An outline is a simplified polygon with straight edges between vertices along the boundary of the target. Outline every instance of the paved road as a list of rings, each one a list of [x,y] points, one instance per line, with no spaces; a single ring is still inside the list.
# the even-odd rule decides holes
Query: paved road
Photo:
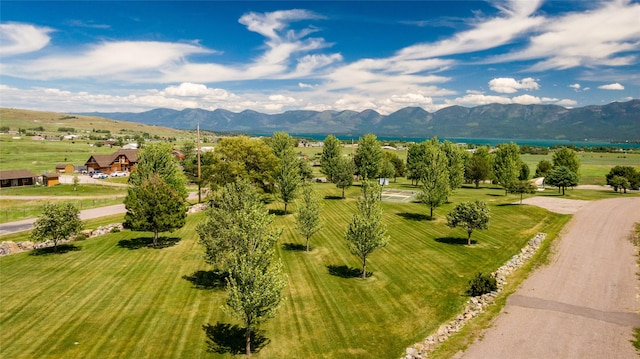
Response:
[[[107,216],[111,215],[124,213],[126,212],[124,204],[118,204],[109,206],[94,208],[80,211],[80,215],[79,216],[81,220],[85,220]],[[7,234],[24,231],[32,229],[34,223],[37,218],[30,218],[24,220],[0,224],[0,236]]]
[[[107,206],[84,210],[81,210],[79,215],[81,220],[85,220],[123,213],[127,213],[124,204],[118,204],[116,205]],[[32,229],[36,218],[30,218],[28,219],[13,222],[1,223],[0,226],[0,236],[8,234],[15,233]],[[189,194],[188,200],[197,200],[197,193],[193,192]],[[44,197],[39,199],[46,199],[52,197],[40,196],[31,196],[34,197]],[[6,198],[9,196],[2,196],[2,198]],[[60,199],[60,196],[57,196],[56,199]],[[73,198],[78,199],[78,196]],[[26,198],[27,196],[21,197]]]
[[[504,310],[496,320],[493,327],[485,331],[481,340],[473,344],[463,353],[458,353],[455,358],[564,358],[633,358],[639,356],[629,341],[633,339],[632,329],[640,327],[637,267],[636,250],[628,239],[634,223],[640,221],[640,198],[609,199],[587,203],[580,208],[563,231],[555,248],[552,263],[534,272],[508,300]]]

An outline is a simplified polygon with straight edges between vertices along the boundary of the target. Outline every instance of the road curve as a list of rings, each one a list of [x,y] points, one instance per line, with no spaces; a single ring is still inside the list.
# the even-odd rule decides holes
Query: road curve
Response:
[[[506,305],[492,327],[484,332],[482,338],[463,352],[456,354],[455,358],[628,358],[639,357],[630,342],[633,338],[632,328],[640,328],[637,267],[636,250],[629,239],[633,224],[640,221],[640,197],[627,197],[590,202],[581,207],[567,225],[554,245],[555,250],[550,264],[535,271],[508,300]]]

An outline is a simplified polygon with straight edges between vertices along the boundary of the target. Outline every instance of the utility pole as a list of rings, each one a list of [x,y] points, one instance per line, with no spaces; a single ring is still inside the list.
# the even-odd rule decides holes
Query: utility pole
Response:
[[[201,150],[200,143],[200,138],[199,121],[197,124],[197,164],[198,186],[198,203],[201,203],[201,161],[200,154]]]

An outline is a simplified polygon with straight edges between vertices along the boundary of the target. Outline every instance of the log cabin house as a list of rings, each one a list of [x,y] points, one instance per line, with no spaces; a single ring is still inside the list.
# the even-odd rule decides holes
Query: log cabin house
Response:
[[[137,163],[138,149],[121,149],[114,153],[105,155],[92,155],[85,164],[88,173],[99,172],[107,174],[118,171],[126,172],[130,172]]]

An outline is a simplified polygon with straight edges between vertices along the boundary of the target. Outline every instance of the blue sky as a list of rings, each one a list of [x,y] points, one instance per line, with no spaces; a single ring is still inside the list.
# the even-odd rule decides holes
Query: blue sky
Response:
[[[201,1],[187,2],[153,1],[126,2],[110,1],[5,1],[0,1],[0,106],[64,112],[105,111],[143,111],[160,107],[178,109],[188,108],[225,109],[237,112],[249,109],[271,114],[292,110],[375,110],[385,115],[408,106],[419,106],[431,112],[452,105],[473,106],[490,103],[555,104],[567,107],[598,105],[640,97],[640,0],[603,1],[593,0],[431,1],[257,1]]]

